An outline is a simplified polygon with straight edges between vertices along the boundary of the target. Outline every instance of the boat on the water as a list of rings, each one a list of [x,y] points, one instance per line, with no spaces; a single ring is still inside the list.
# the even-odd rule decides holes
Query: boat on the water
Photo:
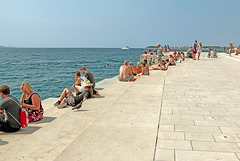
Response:
[[[129,47],[127,46],[122,47],[123,50],[129,49]]]

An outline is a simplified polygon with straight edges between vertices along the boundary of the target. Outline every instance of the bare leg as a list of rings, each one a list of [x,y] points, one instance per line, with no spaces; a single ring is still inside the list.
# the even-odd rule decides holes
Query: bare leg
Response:
[[[66,95],[70,90],[67,88],[65,88],[62,93],[59,99],[60,102],[61,100],[61,103],[64,99]]]
[[[79,91],[77,87],[77,85],[74,85],[73,89],[74,87],[74,92],[77,94]]]
[[[2,134],[6,132],[0,131],[0,134]]]
[[[198,60],[200,60],[200,53],[198,53]]]
[[[232,49],[230,49],[229,53],[229,57],[230,55],[231,57]]]
[[[170,64],[170,63],[169,61],[166,65],[165,69],[167,70]]]

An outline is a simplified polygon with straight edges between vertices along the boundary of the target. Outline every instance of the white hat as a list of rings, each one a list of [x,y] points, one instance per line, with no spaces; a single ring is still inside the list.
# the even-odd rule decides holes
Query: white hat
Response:
[[[92,82],[91,84],[89,80],[85,80],[82,85],[83,87],[92,86],[93,86]]]

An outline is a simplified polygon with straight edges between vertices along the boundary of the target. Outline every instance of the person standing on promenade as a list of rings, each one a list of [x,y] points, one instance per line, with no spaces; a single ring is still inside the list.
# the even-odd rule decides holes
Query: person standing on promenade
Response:
[[[168,44],[167,46],[167,52],[169,53],[170,52],[170,48]]]
[[[133,77],[132,72],[130,66],[128,66],[128,62],[126,61],[124,61],[124,64],[120,67],[119,71],[119,75],[118,77],[119,81],[126,81],[124,82],[130,81],[134,81],[134,75]]]
[[[152,55],[152,53],[151,48],[148,53],[148,55]]]
[[[165,45],[164,48],[164,53],[168,52],[167,51],[167,45]]]
[[[10,95],[10,90],[8,86],[4,85],[0,87],[0,94],[3,100],[0,104],[0,116],[4,116],[3,115],[5,116],[3,120],[1,118],[0,121],[0,134],[6,132],[15,132],[19,130],[21,128],[20,123],[20,111],[21,105],[19,101],[14,97]],[[6,114],[4,115],[4,111],[6,111]]]
[[[163,50],[162,52],[163,49],[159,43],[157,43],[157,47],[158,47],[157,51],[158,59],[158,64],[162,59],[162,58],[163,52],[162,54]],[[145,61],[145,63],[146,63],[146,62]]]
[[[197,47],[198,56],[198,60],[200,60],[200,55],[202,51],[202,44],[201,41]]]
[[[80,72],[81,70],[82,74],[85,74],[85,78],[91,82],[89,83],[92,83],[93,84],[92,89],[93,89],[93,93],[94,95],[98,95],[98,92],[94,89],[95,87],[95,81],[94,77],[92,73],[87,71],[86,67],[82,66],[80,69]]]
[[[198,46],[197,41],[196,39],[195,42],[193,44],[193,50],[192,51],[193,55],[192,56],[193,60],[196,60],[197,46]]]
[[[144,54],[142,54],[142,58],[143,58],[145,63],[147,63],[147,51],[146,49]]]
[[[231,56],[233,48],[233,43],[231,41],[229,44],[229,56]]]

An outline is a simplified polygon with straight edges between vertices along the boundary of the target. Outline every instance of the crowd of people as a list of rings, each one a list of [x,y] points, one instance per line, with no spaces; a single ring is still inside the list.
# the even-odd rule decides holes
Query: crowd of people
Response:
[[[10,88],[6,85],[0,86],[0,94],[3,100],[0,104],[0,132],[13,132],[17,131],[21,128],[20,119],[20,109],[23,108],[28,112],[29,122],[34,122],[39,121],[43,119],[44,109],[43,109],[40,97],[38,93],[34,92],[31,85],[27,82],[23,82],[20,87],[20,89],[23,93],[21,96],[20,100],[10,94]],[[163,47],[158,43],[157,48],[154,52],[145,50],[145,53],[140,56],[143,58],[143,62],[138,62],[136,66],[131,62],[124,61],[123,65],[119,68],[119,72],[118,79],[125,82],[134,81],[143,75],[150,76],[150,70],[167,70],[169,66],[174,65],[181,62],[185,60],[185,56],[184,52],[176,51],[165,60],[163,59],[164,53],[169,51],[167,46]],[[75,76],[75,82],[72,86],[75,94],[68,88],[64,88],[58,100],[54,105],[59,108],[63,108],[67,106],[73,106],[72,110],[81,108],[83,102],[90,98],[94,97],[94,95],[98,95],[98,93],[95,89],[95,80],[93,75],[91,72],[87,71],[86,67],[82,66],[79,71],[76,71]],[[193,47],[194,53],[198,52],[198,60],[201,53],[202,48],[202,44],[197,45],[197,41],[194,41]],[[151,58],[148,61],[148,55],[157,55],[156,60]],[[152,63],[154,64],[157,60],[157,65],[152,67]],[[82,77],[81,73],[84,75]]]
[[[155,70],[167,70],[169,66],[174,65],[176,65],[176,63],[180,63],[185,60],[185,53],[183,52],[178,51],[178,54],[175,50],[173,54],[168,56],[170,57],[164,60],[163,57],[165,52],[169,52],[171,50],[167,50],[165,49],[170,49],[169,46],[162,47],[158,42],[157,46],[157,50],[152,51],[150,48],[149,51],[145,50],[144,54],[141,55],[143,61],[137,63],[137,66],[134,65],[132,61],[131,63],[130,61],[129,66],[127,61],[124,61],[123,65],[120,67],[119,71],[118,80],[123,82],[134,81],[142,75],[150,75],[150,72],[148,71]],[[148,55],[156,55],[157,57],[157,65],[152,67],[150,66],[155,63],[155,59],[151,58],[150,57],[148,61]],[[199,58],[200,56],[201,51],[199,49]],[[202,47],[201,42],[199,46],[199,48]]]

